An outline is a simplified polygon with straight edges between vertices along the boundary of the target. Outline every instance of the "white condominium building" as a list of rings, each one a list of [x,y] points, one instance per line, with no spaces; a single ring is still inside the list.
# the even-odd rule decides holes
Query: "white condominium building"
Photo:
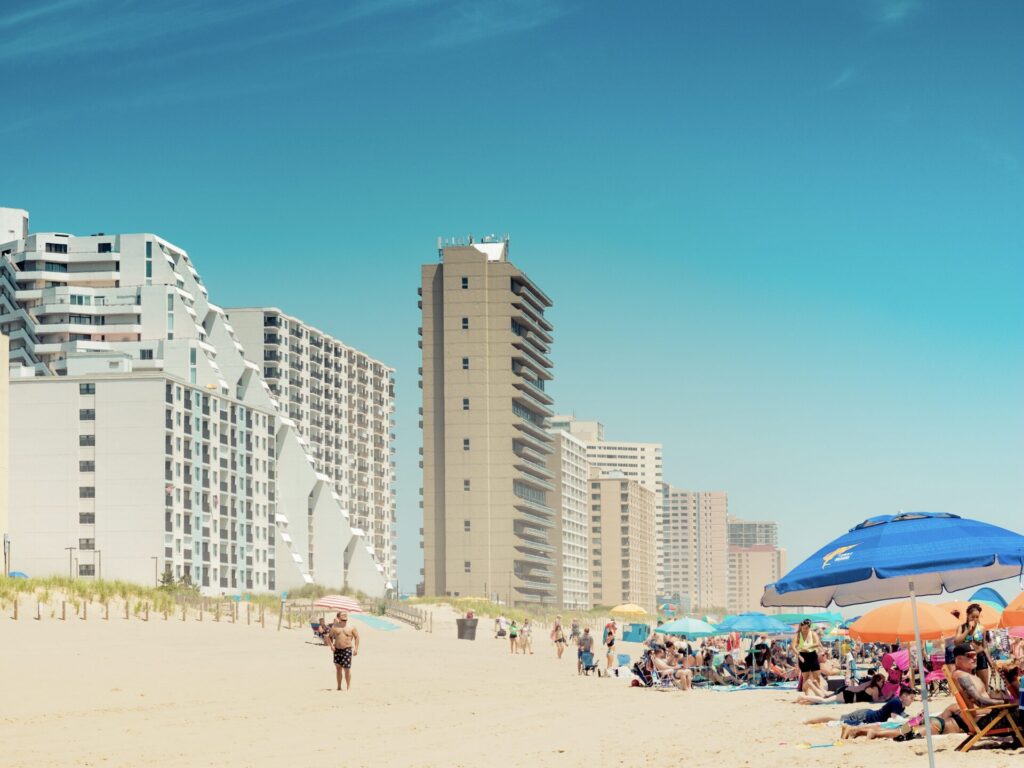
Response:
[[[627,478],[635,480],[654,494],[655,502],[655,558],[656,590],[659,595],[665,592],[662,578],[663,546],[661,527],[662,523],[662,493],[663,473],[662,444],[615,441],[604,440],[604,427],[600,422],[577,419],[573,416],[560,415],[552,417],[552,429],[563,429],[587,443],[587,458],[592,468],[602,474],[619,473]]]
[[[274,307],[258,308],[232,308],[225,310],[245,351],[246,358],[260,367],[280,412],[288,415],[312,458],[316,472],[328,478],[356,533],[365,536],[389,582],[396,583],[394,468],[394,369]]]
[[[365,539],[352,530],[328,478],[318,471],[292,419],[279,409],[257,365],[249,361],[224,311],[213,303],[186,251],[152,234],[74,236],[60,232],[30,233],[26,212],[0,208],[0,232],[17,236],[0,244],[0,324],[11,340],[11,542],[17,567],[33,576],[68,572],[150,583],[156,570],[192,580],[209,591],[283,589],[315,581],[330,585],[348,584],[370,594],[384,593],[384,568]]]
[[[681,600],[683,611],[702,609],[724,609],[728,603],[729,569],[727,528],[728,498],[727,492],[715,491],[698,492],[680,489],[668,484],[662,484],[663,585],[663,595]]]
[[[585,443],[567,432],[550,430],[554,440],[552,453],[547,456],[547,465],[554,476],[552,482],[555,487],[552,499],[552,507],[561,510],[561,523],[559,552],[561,563],[561,603],[565,609],[588,610],[591,606],[590,581],[589,508],[588,491],[591,472]]]

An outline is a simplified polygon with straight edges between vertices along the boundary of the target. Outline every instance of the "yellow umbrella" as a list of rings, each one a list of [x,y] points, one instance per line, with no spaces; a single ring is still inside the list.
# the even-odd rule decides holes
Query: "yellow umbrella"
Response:
[[[648,612],[643,608],[634,604],[622,604],[612,608],[609,612],[613,615],[627,618],[640,618],[648,615]]]

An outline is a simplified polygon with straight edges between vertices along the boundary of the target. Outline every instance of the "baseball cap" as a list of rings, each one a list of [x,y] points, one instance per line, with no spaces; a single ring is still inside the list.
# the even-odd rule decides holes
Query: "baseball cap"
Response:
[[[953,650],[953,654],[954,658],[965,655],[974,652],[974,648],[970,644],[962,643],[955,646]]]

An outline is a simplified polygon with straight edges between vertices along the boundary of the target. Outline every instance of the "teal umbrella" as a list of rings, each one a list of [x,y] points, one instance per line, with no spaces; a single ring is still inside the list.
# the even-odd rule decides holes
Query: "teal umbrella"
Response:
[[[683,617],[663,625],[655,630],[660,633],[672,635],[684,635],[689,638],[706,637],[723,633],[707,622],[695,618]]]

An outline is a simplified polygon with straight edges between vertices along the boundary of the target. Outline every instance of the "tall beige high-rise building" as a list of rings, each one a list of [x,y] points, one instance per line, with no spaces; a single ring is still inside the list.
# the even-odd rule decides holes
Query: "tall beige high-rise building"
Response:
[[[762,607],[760,602],[766,585],[776,581],[784,575],[786,565],[785,550],[766,544],[758,544],[749,547],[729,546],[729,561],[728,612],[733,613],[759,611],[779,613],[782,609],[767,609]]]
[[[589,486],[591,469],[586,457],[586,443],[565,431],[551,429],[555,448],[548,457],[548,466],[552,473],[555,488],[552,506],[561,512],[561,537],[558,549],[561,560],[560,579],[560,602],[565,609],[588,610],[590,605],[589,502]]]
[[[553,327],[544,312],[553,304],[546,294],[508,259],[508,241],[439,245],[439,263],[422,266],[421,298],[422,320],[424,590],[427,595],[484,595],[517,605],[558,604],[560,513],[553,505],[554,485],[546,462],[553,445],[548,429],[553,399],[544,389],[554,365],[549,358]]]
[[[604,436],[604,425],[597,421],[578,419],[574,416],[557,415],[552,418],[552,428],[564,430],[587,443],[587,458],[593,468],[601,474],[619,474],[637,481],[655,495],[655,556],[656,593],[664,593],[662,576],[663,566],[663,546],[661,529],[663,472],[662,445],[658,443],[627,442],[606,440]]]
[[[635,480],[619,476],[592,477],[590,483],[590,512],[592,601],[594,605],[614,606],[621,603],[635,603],[653,614],[655,610],[655,579],[654,562],[655,540],[655,494]]]
[[[684,611],[700,608],[725,608],[728,602],[729,570],[727,525],[728,513],[728,494],[722,491],[688,491],[663,483],[662,496],[663,583],[665,595],[672,597],[679,596]]]
[[[761,545],[778,546],[778,523],[774,521],[748,521],[729,516],[728,521],[728,537],[730,546],[748,547]]]

